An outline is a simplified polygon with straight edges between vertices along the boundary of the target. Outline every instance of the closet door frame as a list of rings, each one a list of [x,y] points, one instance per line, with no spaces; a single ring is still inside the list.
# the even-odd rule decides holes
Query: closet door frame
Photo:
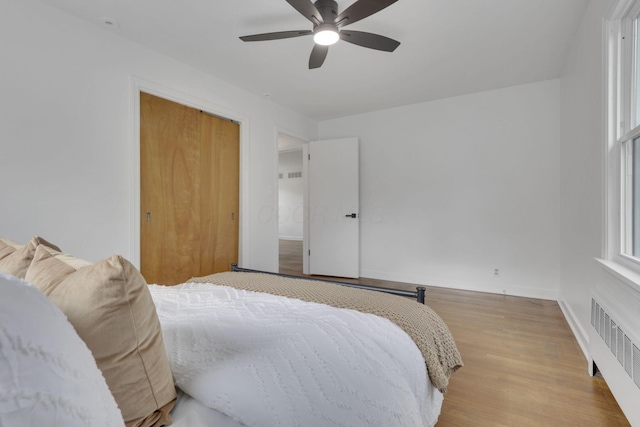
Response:
[[[248,117],[231,110],[226,109],[199,96],[192,95],[137,77],[132,77],[131,103],[133,144],[131,144],[130,167],[133,178],[133,199],[131,203],[131,255],[130,260],[136,267],[140,269],[140,246],[141,219],[140,166],[140,91],[197,109],[216,116],[226,118],[238,123],[240,127],[239,199],[238,250],[238,265],[244,265],[250,263],[248,255],[248,236],[246,232],[249,228],[245,207],[249,206],[248,193],[248,181],[245,171],[247,170],[249,157],[248,148],[250,121]]]

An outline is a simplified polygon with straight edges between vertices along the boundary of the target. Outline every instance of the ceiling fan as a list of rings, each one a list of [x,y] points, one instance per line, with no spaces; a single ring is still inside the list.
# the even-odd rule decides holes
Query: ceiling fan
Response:
[[[276,32],[244,36],[240,37],[244,42],[273,40],[313,35],[315,44],[312,50],[309,61],[309,69],[319,68],[323,63],[327,55],[329,46],[341,40],[360,46],[383,51],[392,52],[400,45],[398,41],[379,35],[366,32],[342,29],[347,26],[378,12],[396,2],[398,0],[358,0],[339,14],[336,0],[318,0],[313,3],[309,0],[285,0],[307,19],[313,23],[313,30],[299,30]]]

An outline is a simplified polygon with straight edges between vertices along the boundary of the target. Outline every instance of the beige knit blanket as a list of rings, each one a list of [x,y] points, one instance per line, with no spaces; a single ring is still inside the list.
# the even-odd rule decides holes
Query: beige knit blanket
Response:
[[[225,272],[191,279],[188,282],[211,283],[249,291],[262,292],[297,299],[308,302],[320,303],[339,308],[351,309],[387,318],[405,331],[413,340],[423,354],[431,384],[445,394],[450,376],[464,364],[453,338],[443,320],[431,309],[427,306],[403,297],[367,290],[353,288],[325,282],[285,277],[269,274],[245,272]]]

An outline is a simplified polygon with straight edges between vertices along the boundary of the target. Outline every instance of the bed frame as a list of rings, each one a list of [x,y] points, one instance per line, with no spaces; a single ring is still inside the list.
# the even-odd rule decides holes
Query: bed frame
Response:
[[[395,295],[414,298],[418,303],[425,304],[425,294],[426,288],[421,286],[417,286],[415,291],[407,291],[381,287],[377,287],[338,281],[317,278],[305,276],[297,276],[285,274],[256,270],[241,268],[236,263],[231,264],[232,271],[237,272],[248,272],[268,274],[290,278],[310,280],[336,284],[349,287],[369,290],[382,292]]]

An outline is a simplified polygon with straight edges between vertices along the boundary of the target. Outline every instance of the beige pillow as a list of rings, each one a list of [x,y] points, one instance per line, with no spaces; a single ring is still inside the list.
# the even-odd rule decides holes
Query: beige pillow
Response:
[[[84,267],[92,265],[92,263],[61,252],[52,250],[44,246],[36,248],[33,260],[25,276],[25,281],[34,284],[43,293],[48,296],[62,280]]]
[[[5,238],[0,238],[0,260],[13,253],[24,246]]]
[[[153,302],[144,278],[130,262],[116,255],[94,264],[83,266],[82,262],[66,255],[53,253],[43,248],[38,248],[32,263],[27,272],[26,280],[34,284],[61,309],[92,352],[121,411],[127,427],[150,426],[156,427],[171,424],[170,411],[175,403],[176,393],[164,346],[160,325]]]
[[[35,236],[25,245],[20,245],[7,239],[0,239],[0,272],[12,275],[24,279],[27,270],[30,265],[35,253],[36,247],[40,245],[44,245],[57,251],[61,251],[58,247],[48,242],[39,236]]]

